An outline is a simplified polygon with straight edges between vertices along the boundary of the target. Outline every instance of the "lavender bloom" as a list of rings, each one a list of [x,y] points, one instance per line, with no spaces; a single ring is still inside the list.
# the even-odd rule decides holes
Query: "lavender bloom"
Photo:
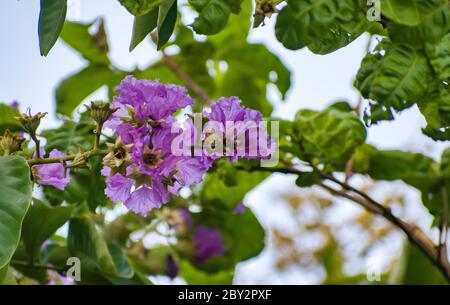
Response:
[[[185,227],[188,229],[192,228],[193,224],[193,221],[189,211],[188,210],[183,208],[184,209],[180,209],[179,212],[182,219]]]
[[[171,254],[167,255],[167,263],[165,272],[167,276],[168,276],[172,279],[173,279],[178,276],[179,270],[179,266]]]
[[[37,171],[36,170],[37,178],[37,183],[41,185],[49,185],[59,189],[64,191],[64,189],[70,181],[70,171],[64,168],[64,165],[61,163],[51,163],[49,164],[42,164],[36,165]],[[66,156],[64,153],[54,148],[49,155],[50,158],[61,158]],[[43,155],[43,151],[41,154]]]
[[[274,143],[270,139],[268,133],[259,127],[263,119],[262,114],[258,111],[242,106],[239,98],[235,97],[229,98],[221,98],[211,105],[211,112],[204,114],[211,122],[219,122],[222,127],[222,131],[227,139],[232,138],[235,144],[234,151],[227,152],[226,155],[230,157],[232,161],[237,161],[240,157],[248,159],[257,158],[268,158],[273,151],[275,147]],[[227,123],[234,123],[234,128],[227,129]],[[260,141],[267,144],[267,149],[260,146]],[[245,145],[241,144],[241,139],[245,139]]]
[[[245,213],[246,209],[246,208],[242,201],[240,201],[235,207],[233,211],[234,214],[241,214]]]
[[[10,103],[10,107],[12,107],[18,110],[19,110],[19,107],[20,105],[18,101],[15,100]]]
[[[124,203],[126,207],[132,211],[145,217],[154,208],[160,208],[162,204],[168,202],[169,196],[163,185],[161,181],[154,179],[151,187],[144,185],[132,192],[128,199]]]
[[[218,255],[223,255],[225,252],[224,244],[222,235],[218,229],[212,228],[207,227],[201,224],[194,232],[194,243],[196,250],[195,256],[195,260],[200,263],[205,262],[213,256]]]
[[[128,200],[131,194],[131,190],[134,184],[134,180],[131,179],[124,176],[117,172],[115,175],[106,179],[107,186],[105,190],[105,193],[112,202],[124,202]]]

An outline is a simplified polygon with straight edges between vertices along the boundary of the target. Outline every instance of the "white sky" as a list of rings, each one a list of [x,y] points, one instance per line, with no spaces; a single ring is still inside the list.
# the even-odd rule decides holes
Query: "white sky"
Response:
[[[22,112],[28,107],[35,111],[47,111],[51,115],[44,120],[44,127],[54,126],[57,122],[54,115],[54,89],[60,80],[86,65],[82,59],[59,40],[46,58],[39,56],[37,25],[39,10],[39,0],[2,0],[0,4],[0,36],[1,40],[0,57],[0,102],[20,101]],[[277,103],[274,115],[291,119],[299,108],[321,109],[331,102],[341,99],[346,99],[356,104],[359,94],[352,86],[353,80],[366,48],[367,36],[362,37],[347,47],[327,56],[317,56],[306,50],[296,51],[288,51],[275,39],[273,27],[276,18],[272,18],[265,27],[252,30],[250,40],[256,42],[263,42],[281,58],[292,71],[292,87],[285,102]],[[115,65],[121,68],[132,69],[136,66],[143,67],[157,57],[155,47],[148,42],[141,43],[131,54],[128,50],[133,18],[117,1],[105,0],[80,0],[68,11],[72,16],[79,17],[81,21],[90,21],[99,16],[105,17],[109,40],[111,58]],[[438,158],[443,145],[436,144],[421,133],[421,127],[425,126],[425,121],[416,108],[405,111],[393,122],[385,123],[369,128],[368,141],[382,148],[399,148],[420,151]],[[286,217],[281,214],[274,217],[274,211],[267,212],[268,206],[267,200],[275,190],[295,188],[292,178],[275,175],[246,197],[246,203],[250,204],[265,226],[269,226],[281,218]],[[271,272],[270,255],[264,255],[239,267],[236,283],[248,283],[258,281],[258,277]],[[276,279],[276,283],[310,283],[316,280],[294,272]],[[103,92],[99,92],[97,97],[102,97]]]

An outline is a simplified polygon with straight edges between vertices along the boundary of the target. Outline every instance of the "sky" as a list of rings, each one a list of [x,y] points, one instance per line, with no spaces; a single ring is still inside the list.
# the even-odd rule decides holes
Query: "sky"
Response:
[[[42,58],[39,54],[37,27],[39,11],[39,0],[2,0],[0,4],[0,36],[1,40],[0,57],[0,101],[4,102],[19,101],[23,112],[29,107],[34,111],[45,111],[50,114],[43,122],[43,127],[50,127],[58,124],[54,111],[54,90],[59,82],[70,74],[82,68],[85,64],[84,60],[59,40],[47,56]],[[352,85],[355,75],[366,50],[368,36],[362,36],[347,47],[326,56],[315,55],[307,50],[291,51],[284,48],[275,38],[273,27],[276,17],[266,21],[266,26],[252,30],[249,40],[253,42],[261,42],[278,55],[292,71],[292,87],[285,101],[279,101],[277,94],[271,93],[276,101],[274,115],[291,120],[297,111],[304,108],[319,109],[336,100],[348,100],[355,106],[360,97]],[[104,16],[109,39],[111,59],[116,66],[130,70],[137,66],[142,68],[158,57],[155,47],[147,41],[140,44],[131,54],[128,50],[129,40],[131,36],[133,17],[115,0],[69,0],[68,15],[75,21],[89,22],[99,16]],[[414,106],[400,114],[394,122],[386,122],[368,128],[368,142],[381,148],[414,150],[438,158],[444,145],[435,143],[421,133],[421,128],[425,126],[424,118]],[[295,188],[293,177],[274,175],[245,197],[245,203],[252,208],[266,228],[282,221],[287,216],[273,211],[266,199],[273,197],[274,190]],[[271,255],[266,251],[259,257],[239,266],[235,283],[251,283],[271,273]],[[272,280],[278,283],[310,283],[317,280],[294,272]],[[102,98],[106,92],[100,90],[94,97]]]

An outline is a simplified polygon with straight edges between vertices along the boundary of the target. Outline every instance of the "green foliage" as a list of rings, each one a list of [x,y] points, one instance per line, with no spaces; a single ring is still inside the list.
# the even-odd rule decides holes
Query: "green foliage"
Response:
[[[444,277],[440,271],[436,266],[432,264],[426,256],[415,246],[411,245],[406,247],[405,252],[406,252],[405,259],[406,266],[403,272],[403,280],[402,284],[409,285],[424,285],[422,284],[431,285],[448,284],[447,280]]]
[[[157,44],[157,50],[161,49],[167,42],[170,38],[174,29],[176,23],[177,15],[177,0],[164,0],[159,8],[157,24],[157,31],[158,35]]]
[[[40,53],[43,56],[47,56],[50,50],[56,42],[63,27],[66,15],[67,9],[67,0],[40,0],[40,12],[38,26],[39,41]]]
[[[31,194],[32,190],[30,178],[29,167],[24,158],[16,156],[10,156],[6,157],[0,157],[0,194],[2,194],[0,201],[0,268],[5,267],[8,263],[16,249],[18,245],[23,220],[31,202]]]
[[[162,4],[163,0],[119,0],[120,3],[132,14],[136,16],[142,16],[147,14],[152,11],[160,5]]]
[[[379,52],[367,56],[364,60],[358,73],[356,81],[356,86],[361,92],[364,97],[376,101],[382,101],[382,103],[375,103],[371,105],[370,112],[370,119],[373,124],[392,115],[390,111],[393,109],[398,111],[409,107],[414,103],[421,101],[427,95],[428,85],[433,76],[433,72],[426,58],[422,52],[416,51],[408,45],[400,44],[394,44],[384,41],[381,47],[386,54],[382,56]]]
[[[129,49],[130,52],[151,32],[156,28],[158,19],[158,9],[155,9],[144,15],[140,16],[136,16],[134,19],[132,36]]]
[[[314,164],[321,163],[335,169],[342,169],[350,158],[356,148],[365,142],[366,136],[366,131],[364,126],[358,118],[353,114],[348,112],[344,112],[331,107],[323,111],[301,110],[297,113],[293,125],[293,141],[299,145],[301,149],[301,153],[300,158]]]
[[[95,22],[86,24],[73,22],[65,22],[63,29],[61,33],[61,37],[64,41],[66,43],[80,54],[84,58],[93,64],[104,65],[108,65],[110,62],[107,54],[108,48],[108,44],[103,22],[102,20],[98,26],[97,32],[93,35],[89,34],[89,29],[92,28]]]
[[[41,245],[56,232],[56,230],[68,221],[72,214],[73,206],[64,206],[52,207],[40,200],[34,199],[34,203],[29,209],[24,220],[22,228],[22,239],[29,258],[30,256],[31,262],[38,252]]]
[[[11,131],[19,131],[23,129],[23,128],[19,121],[14,118],[18,116],[19,116],[20,112],[16,109],[8,105],[0,103],[0,136],[4,133],[7,128]]]

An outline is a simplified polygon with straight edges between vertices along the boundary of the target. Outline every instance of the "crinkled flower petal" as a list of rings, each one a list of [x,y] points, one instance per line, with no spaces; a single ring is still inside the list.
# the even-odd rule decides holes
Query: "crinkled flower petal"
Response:
[[[114,202],[125,202],[129,198],[131,194],[131,190],[134,184],[134,180],[126,177],[118,173],[114,174],[116,175],[106,178],[107,186],[105,190],[105,194]]]
[[[51,163],[49,164],[42,164],[36,165],[37,167],[38,183],[42,185],[47,185],[52,186],[61,190],[65,190],[64,189],[70,181],[71,177],[70,176],[70,171],[65,169],[63,163]],[[67,156],[57,149],[53,149],[48,156],[51,158],[59,158]]]
[[[195,257],[198,262],[204,262],[213,256],[218,255],[223,255],[225,252],[223,237],[219,230],[214,228],[210,228],[203,225],[200,225],[194,233],[194,243],[196,248],[196,252]]]

